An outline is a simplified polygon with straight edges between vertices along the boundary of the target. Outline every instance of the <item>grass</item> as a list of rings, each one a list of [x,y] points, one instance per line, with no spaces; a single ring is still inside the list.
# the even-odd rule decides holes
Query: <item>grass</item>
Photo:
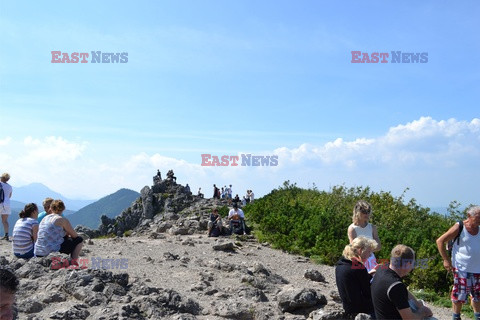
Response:
[[[115,238],[116,236],[115,234],[111,233],[109,234],[97,237],[94,239],[106,239]]]

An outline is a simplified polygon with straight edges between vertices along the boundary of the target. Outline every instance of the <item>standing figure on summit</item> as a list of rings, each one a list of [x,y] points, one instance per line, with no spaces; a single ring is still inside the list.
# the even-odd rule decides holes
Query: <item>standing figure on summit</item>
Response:
[[[8,173],[3,173],[0,179],[0,185],[2,197],[0,199],[0,213],[5,234],[2,239],[9,241],[9,235],[8,237],[9,227],[8,218],[11,213],[10,203],[10,199],[12,195],[12,187],[8,183],[10,176]]]
[[[213,185],[214,189],[213,198],[216,199],[220,199],[220,193],[219,195],[220,191],[219,189],[216,185],[216,184]]]

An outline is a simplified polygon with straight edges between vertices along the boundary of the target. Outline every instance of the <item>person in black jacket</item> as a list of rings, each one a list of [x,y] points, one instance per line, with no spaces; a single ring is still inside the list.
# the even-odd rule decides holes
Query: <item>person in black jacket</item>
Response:
[[[359,312],[374,316],[374,310],[372,302],[370,287],[371,276],[367,271],[363,263],[367,260],[370,255],[377,246],[377,241],[363,237],[358,237],[353,240],[351,244],[347,245],[343,251],[343,255],[337,263],[335,269],[336,282],[340,297],[342,301],[343,307],[347,316],[354,318]]]

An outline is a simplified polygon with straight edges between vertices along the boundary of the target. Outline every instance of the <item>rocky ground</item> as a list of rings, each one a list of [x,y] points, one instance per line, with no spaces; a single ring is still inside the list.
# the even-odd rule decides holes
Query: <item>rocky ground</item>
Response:
[[[58,269],[51,265],[52,257],[67,257],[59,254],[43,258],[33,258],[29,262],[12,257],[10,243],[0,241],[0,264],[9,263],[19,276],[21,285],[18,300],[19,319],[268,319],[342,319],[342,309],[336,292],[333,267],[314,264],[304,257],[287,254],[258,243],[250,237],[232,238],[210,238],[200,234],[177,236],[166,234],[159,239],[150,239],[146,237],[131,237],[107,239],[95,239],[86,242],[83,259],[88,268],[84,270]],[[451,319],[450,310],[441,308],[433,308],[438,319]]]
[[[20,289],[17,295],[18,319],[93,319],[97,320],[136,319],[175,319],[179,320],[208,319],[245,319],[324,320],[345,318],[336,288],[333,267],[315,264],[306,258],[285,253],[257,242],[252,235],[243,236],[211,238],[206,236],[208,217],[214,207],[226,209],[227,201],[200,198],[192,195],[186,188],[176,183],[173,176],[164,181],[154,176],[154,186],[141,189],[141,196],[115,219],[104,217],[98,231],[80,227],[75,228],[86,239],[79,265],[85,269],[69,268],[68,256],[55,253],[43,258],[34,258],[27,261],[15,258],[11,251],[11,243],[0,240],[0,265],[13,269],[20,279]],[[439,319],[451,319],[451,314],[449,309],[432,307],[435,316]]]

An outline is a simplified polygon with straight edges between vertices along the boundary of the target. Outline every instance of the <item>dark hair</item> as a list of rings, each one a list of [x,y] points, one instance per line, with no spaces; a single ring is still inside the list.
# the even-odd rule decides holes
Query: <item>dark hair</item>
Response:
[[[25,205],[24,209],[19,213],[20,218],[32,217],[31,216],[34,211],[38,211],[38,208],[36,204],[34,203],[30,203],[26,205]]]
[[[9,270],[4,268],[0,268],[0,288],[3,290],[1,291],[5,290],[10,293],[14,293],[16,292],[18,288],[19,282],[17,278],[13,272]]]

